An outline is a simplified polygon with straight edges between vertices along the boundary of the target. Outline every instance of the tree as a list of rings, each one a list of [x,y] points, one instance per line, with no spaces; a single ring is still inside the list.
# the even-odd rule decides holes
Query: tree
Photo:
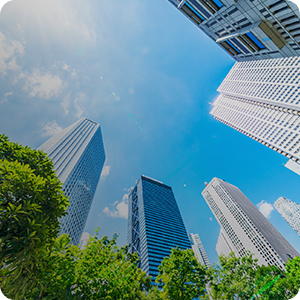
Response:
[[[284,276],[284,271],[278,267],[273,265],[267,266],[263,265],[258,267],[256,271],[255,280],[246,287],[245,291],[238,296],[242,299],[249,299],[254,298],[258,296],[263,299],[284,299],[281,297],[277,298],[277,297],[274,298],[270,293],[270,287],[282,276]],[[284,295],[287,289],[281,289],[280,294]]]
[[[157,277],[156,282],[163,284],[163,296],[166,299],[178,300],[182,299],[187,300],[206,295],[205,288],[207,282],[206,275],[206,267],[198,263],[191,249],[181,250],[177,248],[173,248],[170,257],[165,257],[158,268],[160,273]]]
[[[25,289],[35,284],[37,275],[43,266],[45,257],[47,256],[59,232],[59,218],[66,214],[66,209],[69,204],[68,200],[61,189],[61,183],[57,177],[54,170],[52,161],[42,151],[38,151],[10,142],[5,135],[0,135],[0,280],[1,290],[9,297],[13,297],[13,299],[21,299]]]
[[[66,233],[57,238],[50,253],[47,257],[44,266],[37,275],[36,279],[37,283],[34,287],[27,289],[23,295],[23,299],[29,300],[44,299],[59,299],[70,300],[81,299],[72,294],[72,287],[76,280],[76,262],[77,262],[80,250],[77,246],[70,244],[70,239]]]
[[[128,254],[127,247],[116,247],[116,236],[110,241],[106,236],[101,239],[97,238],[100,231],[96,230],[97,234],[90,238],[85,248],[81,250],[76,246],[70,244],[70,239],[67,235],[63,235],[57,239],[47,262],[47,268],[41,271],[37,279],[37,284],[35,288],[27,290],[24,299],[29,300],[43,299],[47,300],[62,299],[69,300],[86,299],[90,300],[94,299],[133,300],[151,300],[146,293],[150,288],[151,284],[150,278],[146,274],[137,268],[137,256]]]
[[[128,253],[128,247],[117,248],[116,243],[116,236],[110,241],[106,236],[101,239],[98,238],[98,230],[96,230],[96,235],[90,238],[86,246],[79,254],[76,269],[76,279],[75,283],[74,294],[79,296],[84,295],[84,299],[95,299],[132,300],[143,299],[145,291],[149,290],[151,285],[150,277],[146,277],[146,273],[137,268],[137,263],[138,259],[136,254],[132,255]]]
[[[280,275],[280,279],[273,283],[263,294],[259,295],[262,300],[287,300],[293,298],[298,292],[300,288],[300,257],[294,257],[294,260],[288,260],[286,264],[286,272],[281,271],[273,274],[273,275],[269,282],[273,279]]]
[[[222,254],[219,258],[219,265],[215,265],[208,270],[210,285],[211,290],[213,299],[232,299],[238,295],[242,295],[242,299],[248,299],[254,294],[252,289],[251,289],[256,278],[256,274],[258,266],[257,259],[253,259],[253,255],[249,252],[243,257],[236,257],[233,252],[227,257]]]

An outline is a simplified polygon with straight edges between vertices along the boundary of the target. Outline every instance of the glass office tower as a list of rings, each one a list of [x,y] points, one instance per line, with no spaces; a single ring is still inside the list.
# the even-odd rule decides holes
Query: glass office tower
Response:
[[[128,232],[127,236],[129,247],[129,252],[132,253],[136,252],[140,258],[139,267],[152,277],[152,283],[155,284],[155,279],[158,274],[158,267],[165,256],[169,256],[172,248],[178,247],[182,249],[191,248],[186,229],[184,224],[178,207],[171,187],[166,185],[161,182],[142,175],[129,195],[128,206]]]
[[[100,125],[97,123],[86,118],[82,118],[62,131],[52,137],[37,149],[43,151],[48,154],[48,157],[52,159],[57,176],[63,184],[62,188],[69,200],[71,205],[66,209],[68,214],[60,219],[61,227],[60,234],[67,233],[70,237],[73,244],[78,245],[85,225],[105,160],[105,155]]]
[[[254,254],[254,258],[257,258],[260,265],[274,265],[279,267],[285,271],[285,264],[289,258],[293,258],[300,255],[292,246],[263,215],[247,197],[236,187],[229,183],[217,178],[213,178],[203,191],[202,194],[222,229],[222,242],[227,243],[226,248],[232,250],[236,256],[244,257],[247,250]],[[219,249],[224,251],[224,243],[222,247],[221,240],[218,245]]]
[[[275,203],[274,205],[277,210],[288,224],[292,227],[295,232],[300,236],[300,205],[286,198],[282,197],[280,197]]]
[[[261,60],[265,59],[287,57],[300,55],[300,13],[298,7],[293,1],[273,0],[187,0],[168,0],[174,6],[192,22],[237,61]]]

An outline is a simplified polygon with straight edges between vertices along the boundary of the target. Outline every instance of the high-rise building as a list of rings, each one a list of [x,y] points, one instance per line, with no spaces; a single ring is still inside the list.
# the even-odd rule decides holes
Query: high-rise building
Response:
[[[230,256],[228,255],[232,252],[234,252],[234,249],[230,247],[231,243],[230,241],[227,241],[226,236],[227,236],[222,227],[221,226],[220,232],[216,246],[216,250],[219,256],[221,255]]]
[[[199,263],[208,267],[210,267],[211,266],[207,255],[203,245],[200,238],[198,234],[196,234],[190,233],[192,234],[188,234],[190,242],[191,242],[192,248],[197,259]]]
[[[129,252],[132,253],[136,252],[140,258],[139,267],[152,277],[152,283],[155,284],[155,279],[158,274],[158,267],[163,259],[171,254],[171,249],[178,247],[182,249],[186,249],[191,248],[186,229],[184,224],[178,207],[171,187],[166,185],[161,182],[143,175],[139,179],[136,185],[130,193],[128,201],[128,227],[127,238],[129,246]]]
[[[292,227],[295,232],[300,236],[300,205],[286,198],[282,197],[281,197],[279,198],[278,198],[274,205],[277,210],[288,224]]]
[[[86,222],[93,199],[103,166],[105,159],[105,155],[100,125],[97,123],[86,118],[81,119],[55,135],[38,148],[48,154],[48,157],[53,161],[57,176],[63,184],[62,188],[69,200],[71,205],[67,208],[67,215],[60,219],[61,227],[60,234],[67,233],[70,237],[73,244],[78,245]]]
[[[290,166],[294,166],[294,171],[300,170],[300,89],[299,85],[300,81],[300,57],[285,58],[246,62],[237,62],[230,71],[218,89],[219,95],[214,104],[211,114],[218,120],[283,155],[291,159],[286,166],[293,170]]]
[[[243,257],[247,250],[254,254],[254,258],[257,258],[260,265],[274,265],[279,267],[284,270],[288,259],[300,255],[291,245],[262,214],[246,196],[236,187],[218,178],[213,178],[203,191],[202,194],[222,229],[223,241],[227,243],[230,249],[232,249],[236,256]]]
[[[300,13],[296,4],[291,1],[283,0],[188,0],[168,0],[173,5],[207,35],[220,46],[237,61],[256,60],[285,57],[300,55]]]

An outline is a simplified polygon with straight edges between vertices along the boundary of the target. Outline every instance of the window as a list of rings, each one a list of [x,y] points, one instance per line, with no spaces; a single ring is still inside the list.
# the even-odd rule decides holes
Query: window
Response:
[[[205,8],[207,9],[213,14],[218,11],[218,10],[224,6],[224,4],[219,0],[200,0],[200,1]]]
[[[241,53],[241,52],[233,43],[228,40],[227,43],[239,53]]]
[[[218,8],[220,8],[224,6],[222,2],[218,0],[212,0],[212,2],[216,3],[214,4],[218,6]]]
[[[250,32],[249,32],[244,35],[244,36],[258,51],[267,48]]]
[[[229,41],[223,41],[225,42],[220,42],[220,45],[228,52],[232,55],[234,56],[240,53],[241,53],[241,51]]]
[[[181,9],[186,16],[188,17],[198,25],[204,21],[205,20],[203,16],[195,9],[188,3],[186,2],[181,8]]]

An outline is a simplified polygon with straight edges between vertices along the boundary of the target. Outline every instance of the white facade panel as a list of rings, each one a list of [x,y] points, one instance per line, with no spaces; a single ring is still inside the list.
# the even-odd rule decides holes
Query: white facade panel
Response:
[[[228,74],[218,89],[220,93],[214,104],[211,114],[218,120],[276,151],[297,162],[300,161],[300,57],[293,57],[289,58],[285,58],[243,62],[237,62]]]
[[[257,258],[260,265],[275,265],[284,270],[286,262],[289,258],[300,255],[290,244],[275,228],[259,211],[247,197],[236,187],[217,178],[214,178],[203,191],[202,194],[225,234],[223,238],[232,249],[236,256],[244,256],[247,250],[254,254],[254,258]]]
[[[223,228],[221,226],[220,232],[216,246],[216,250],[219,256],[221,255],[230,256],[228,255],[232,252],[234,252],[234,247],[231,242],[229,238]]]

